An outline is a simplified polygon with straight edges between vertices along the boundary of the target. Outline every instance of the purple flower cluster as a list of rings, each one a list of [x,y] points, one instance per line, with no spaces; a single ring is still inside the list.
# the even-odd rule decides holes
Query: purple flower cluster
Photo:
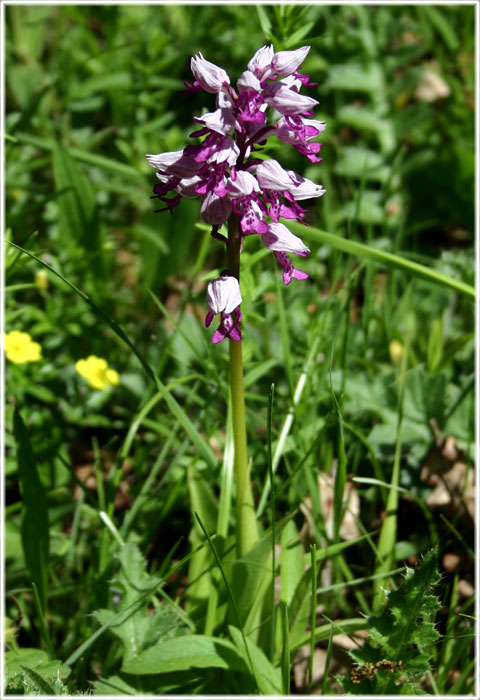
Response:
[[[212,235],[222,238],[218,233],[219,227],[233,215],[238,217],[241,237],[257,233],[266,247],[272,250],[283,272],[283,282],[288,285],[292,279],[303,280],[309,275],[294,267],[288,253],[306,257],[311,251],[279,219],[303,221],[306,211],[298,202],[324,195],[325,189],[291,170],[286,170],[274,159],[264,160],[252,155],[258,153],[269,137],[274,135],[283,142],[291,145],[312,163],[319,162],[320,143],[312,140],[325,129],[325,122],[316,120],[311,110],[319,102],[300,93],[301,87],[316,85],[298,70],[310,50],[308,46],[291,51],[274,52],[273,46],[265,46],[257,51],[233,88],[228,75],[223,69],[204,59],[201,52],[190,61],[195,83],[185,85],[191,90],[202,90],[216,95],[216,110],[194,119],[201,127],[190,136],[204,139],[199,145],[189,145],[181,151],[146,156],[149,164],[156,169],[159,182],[154,187],[154,196],[166,205],[157,211],[171,211],[183,198],[201,197],[201,216],[212,228]],[[220,326],[211,340],[216,343],[225,338],[240,340],[241,299],[238,280],[227,272],[208,285],[206,326],[210,326],[214,314],[221,313]],[[267,109],[272,108],[273,123],[267,124]]]

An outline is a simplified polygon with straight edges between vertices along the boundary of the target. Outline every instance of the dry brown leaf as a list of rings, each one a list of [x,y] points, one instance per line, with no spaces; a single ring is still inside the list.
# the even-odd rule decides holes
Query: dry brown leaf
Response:
[[[345,540],[351,540],[359,537],[361,533],[356,521],[360,514],[360,500],[356,486],[352,481],[347,481],[344,494],[344,503],[346,507],[340,529],[340,537]],[[318,485],[319,495],[326,531],[329,538],[333,538],[333,513],[334,491],[334,480],[332,476],[323,473],[318,475],[317,481]],[[315,541],[315,530],[312,515],[312,502],[310,496],[299,506],[306,518],[306,522],[301,531],[300,535],[303,542],[311,542]]]
[[[429,453],[421,470],[420,479],[433,488],[426,500],[426,504],[431,507],[438,507],[445,511],[448,515],[452,516],[458,512],[461,521],[465,524],[473,524],[475,517],[475,501],[476,497],[474,471],[465,461],[465,456],[457,447],[455,438],[451,436],[443,436],[434,420],[430,421],[435,437],[436,445]]]

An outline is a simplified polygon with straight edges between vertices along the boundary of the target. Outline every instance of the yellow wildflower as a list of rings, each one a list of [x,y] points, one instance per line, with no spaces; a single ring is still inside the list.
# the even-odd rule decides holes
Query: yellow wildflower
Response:
[[[110,386],[119,385],[119,375],[117,371],[109,368],[105,359],[91,355],[86,359],[80,359],[75,363],[75,367],[78,373],[87,380],[90,387],[98,390],[102,390]]]
[[[33,341],[30,334],[15,330],[4,334],[4,339],[5,351],[7,359],[17,364],[32,362],[38,362],[41,358],[41,353],[42,349],[40,344]]]
[[[402,359],[404,351],[403,345],[397,340],[392,340],[389,345],[389,351],[390,357],[393,363],[398,363]]]

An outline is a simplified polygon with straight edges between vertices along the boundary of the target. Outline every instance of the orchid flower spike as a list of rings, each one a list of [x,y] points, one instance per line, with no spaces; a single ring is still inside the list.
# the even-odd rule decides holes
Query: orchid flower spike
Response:
[[[312,163],[319,163],[322,159],[319,155],[321,145],[316,139],[324,130],[326,123],[315,118],[312,111],[318,104],[317,99],[301,93],[302,88],[315,86],[300,69],[310,50],[308,46],[275,53],[272,44],[257,49],[233,88],[229,77],[224,69],[207,60],[199,53],[191,59],[191,69],[195,79],[193,85],[185,84],[188,88],[216,95],[214,110],[194,118],[198,128],[190,135],[201,140],[179,151],[147,155],[148,162],[157,172],[158,181],[154,188],[153,198],[160,199],[164,206],[156,211],[173,211],[183,198],[201,197],[200,215],[212,228],[212,237],[225,241],[218,229],[233,216],[238,217],[239,225],[240,249],[245,236],[259,235],[264,246],[271,249],[282,270],[284,284],[308,278],[307,273],[294,267],[288,254],[306,257],[310,252],[301,239],[293,234],[279,219],[303,221],[306,211],[299,203],[321,197],[326,192],[323,187],[282,166],[277,160],[261,158],[261,151],[270,137],[292,146]],[[211,341],[217,343],[227,337],[235,341],[240,341],[241,299],[238,279],[227,271],[208,285],[206,327],[210,325],[215,315],[220,313],[220,324]]]

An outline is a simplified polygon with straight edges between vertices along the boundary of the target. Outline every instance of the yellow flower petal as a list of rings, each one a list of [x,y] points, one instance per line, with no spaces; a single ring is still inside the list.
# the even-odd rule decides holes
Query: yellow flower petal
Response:
[[[109,386],[119,384],[119,376],[117,371],[109,368],[106,360],[93,355],[91,355],[86,359],[79,360],[75,363],[75,367],[78,373],[86,379],[90,387],[97,390],[103,390]]]
[[[4,336],[5,351],[7,359],[12,362],[18,364],[29,362],[38,362],[41,358],[41,346],[39,343],[32,341],[31,336],[27,333],[19,331],[12,331]]]
[[[111,385],[118,385],[119,383],[119,375],[117,371],[112,369],[107,369],[106,373],[106,377],[108,381]]]

